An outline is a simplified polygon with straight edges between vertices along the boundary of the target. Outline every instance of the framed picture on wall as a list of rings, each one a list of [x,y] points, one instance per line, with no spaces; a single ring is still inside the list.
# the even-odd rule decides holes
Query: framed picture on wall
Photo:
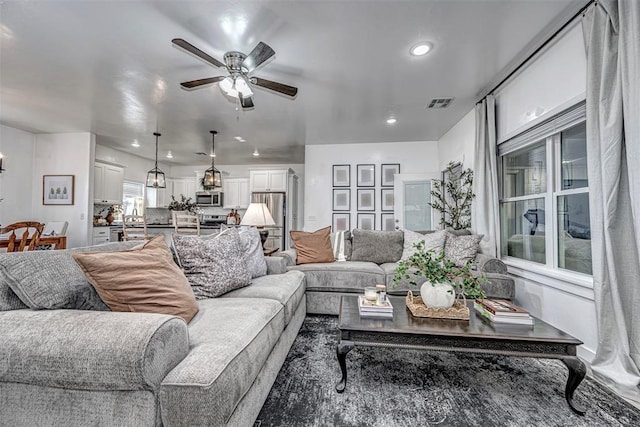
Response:
[[[375,211],[375,189],[357,189],[357,211]]]
[[[400,174],[400,164],[381,164],[381,186],[386,187],[391,186],[389,187],[394,187],[394,174]]]
[[[332,232],[342,231],[346,231],[350,230],[350,213],[333,213],[332,228]]]
[[[75,175],[43,175],[43,205],[74,205],[74,185]]]
[[[364,230],[375,230],[375,213],[357,213],[357,228]]]
[[[393,188],[387,189],[382,188],[384,189],[381,189],[381,210],[384,211],[393,211],[394,209],[394,190]]]
[[[357,164],[357,187],[375,187],[375,164]]]
[[[350,165],[333,165],[333,187],[350,187]]]
[[[395,229],[395,221],[394,214],[392,213],[382,213],[381,216],[381,229],[385,231],[394,231]]]
[[[333,207],[332,205],[334,211],[349,211],[351,208],[350,202],[350,198],[351,190],[349,189],[333,189]]]

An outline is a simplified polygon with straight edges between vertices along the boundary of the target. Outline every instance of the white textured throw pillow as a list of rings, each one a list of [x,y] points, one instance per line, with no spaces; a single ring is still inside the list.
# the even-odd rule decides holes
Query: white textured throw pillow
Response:
[[[244,255],[248,270],[250,274],[251,278],[261,277],[267,274],[267,267],[259,231],[254,227],[240,227],[238,230],[242,246],[244,250]],[[221,224],[221,231],[229,228],[225,224]]]
[[[422,241],[424,242],[424,251],[433,250],[438,253],[444,249],[446,238],[446,232],[443,230],[436,231],[432,233],[422,234],[409,230],[403,230],[404,234],[404,238],[403,251],[401,260],[406,260],[417,251],[414,245]]]

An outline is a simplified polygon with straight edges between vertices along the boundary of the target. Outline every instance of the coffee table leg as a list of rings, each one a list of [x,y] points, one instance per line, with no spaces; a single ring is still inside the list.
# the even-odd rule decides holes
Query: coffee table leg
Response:
[[[585,411],[582,407],[575,405],[573,401],[573,393],[584,378],[586,374],[586,365],[578,358],[574,356],[572,357],[564,357],[562,360],[569,370],[569,374],[565,390],[565,397],[569,405],[573,411],[580,415],[584,415]]]
[[[341,393],[345,391],[347,378],[346,361],[346,354],[354,348],[354,343],[351,341],[341,341],[337,346],[337,356],[340,367],[341,368],[342,376],[341,380],[336,384],[336,392]]]

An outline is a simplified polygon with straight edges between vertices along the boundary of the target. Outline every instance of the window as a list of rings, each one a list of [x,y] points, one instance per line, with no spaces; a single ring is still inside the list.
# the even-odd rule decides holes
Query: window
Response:
[[[122,213],[125,215],[144,215],[144,184],[135,182],[124,181],[123,188],[123,198]]]
[[[501,173],[501,191],[500,212],[502,255],[548,266],[586,274],[592,274],[589,204],[584,102],[533,129],[500,145],[499,150]]]

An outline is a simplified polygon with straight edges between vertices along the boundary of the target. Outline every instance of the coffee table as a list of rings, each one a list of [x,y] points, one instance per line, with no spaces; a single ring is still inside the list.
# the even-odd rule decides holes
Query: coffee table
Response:
[[[492,323],[476,313],[469,301],[471,313],[469,321],[413,317],[407,308],[404,297],[389,297],[394,309],[393,319],[359,317],[357,295],[342,296],[339,318],[340,341],[337,347],[337,356],[343,377],[336,385],[336,392],[341,393],[345,391],[347,380],[346,356],[354,347],[361,346],[450,351],[525,357],[560,359],[568,368],[569,374],[565,389],[565,398],[571,409],[578,414],[583,415],[585,411],[573,402],[573,393],[586,375],[586,366],[576,355],[576,348],[583,342],[536,318],[534,326],[528,326]]]

